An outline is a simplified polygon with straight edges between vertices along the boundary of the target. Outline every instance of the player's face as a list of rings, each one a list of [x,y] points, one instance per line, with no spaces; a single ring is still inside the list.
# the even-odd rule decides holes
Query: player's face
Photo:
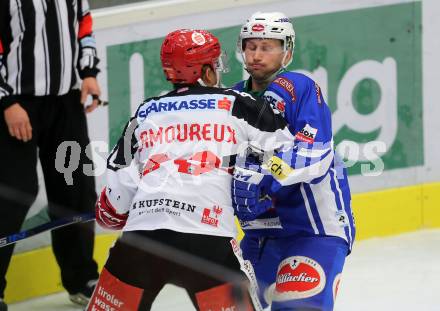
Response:
[[[246,66],[253,79],[258,80],[265,80],[281,68],[282,62],[285,54],[283,50],[282,41],[275,39],[247,39],[244,43],[244,51],[246,62]]]

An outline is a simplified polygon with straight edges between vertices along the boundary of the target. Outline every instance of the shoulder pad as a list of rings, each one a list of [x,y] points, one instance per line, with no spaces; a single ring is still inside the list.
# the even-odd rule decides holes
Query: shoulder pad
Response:
[[[301,98],[301,96],[304,92],[308,92],[312,88],[319,88],[313,80],[307,76],[301,73],[293,72],[283,72],[277,76],[273,82],[269,85],[267,89],[275,92],[283,96],[286,101],[296,102],[298,98]]]
[[[282,88],[284,91],[288,93],[292,102],[294,102],[298,99],[297,98],[295,87],[293,81],[292,81],[289,79],[282,76],[277,76],[275,80],[273,81],[269,87],[273,84],[273,85],[277,85],[277,86]]]

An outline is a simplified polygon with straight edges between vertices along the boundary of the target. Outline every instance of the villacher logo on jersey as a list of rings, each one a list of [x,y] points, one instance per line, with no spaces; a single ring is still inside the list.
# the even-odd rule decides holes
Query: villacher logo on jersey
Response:
[[[325,273],[320,265],[314,260],[308,257],[300,256],[294,256],[285,259],[280,263],[274,292],[274,301],[283,301],[293,299],[299,299],[313,296],[319,293],[324,289],[326,281]]]

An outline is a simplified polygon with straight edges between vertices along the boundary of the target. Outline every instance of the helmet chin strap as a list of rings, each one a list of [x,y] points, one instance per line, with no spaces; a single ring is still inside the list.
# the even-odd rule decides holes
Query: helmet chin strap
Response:
[[[289,61],[285,64],[286,59],[288,55],[288,51],[290,50],[287,50],[283,53],[285,53],[283,59],[281,63],[282,69],[286,69],[291,63],[293,59],[293,53],[292,51],[292,56]]]

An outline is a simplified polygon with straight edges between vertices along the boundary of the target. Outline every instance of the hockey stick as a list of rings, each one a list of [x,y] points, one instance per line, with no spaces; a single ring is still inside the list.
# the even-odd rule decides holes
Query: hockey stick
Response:
[[[16,243],[16,242],[30,237],[46,231],[55,229],[59,228],[76,223],[87,222],[95,219],[95,213],[84,213],[86,214],[81,214],[69,217],[59,219],[42,224],[30,229],[26,230],[0,238],[0,248],[8,245]]]

